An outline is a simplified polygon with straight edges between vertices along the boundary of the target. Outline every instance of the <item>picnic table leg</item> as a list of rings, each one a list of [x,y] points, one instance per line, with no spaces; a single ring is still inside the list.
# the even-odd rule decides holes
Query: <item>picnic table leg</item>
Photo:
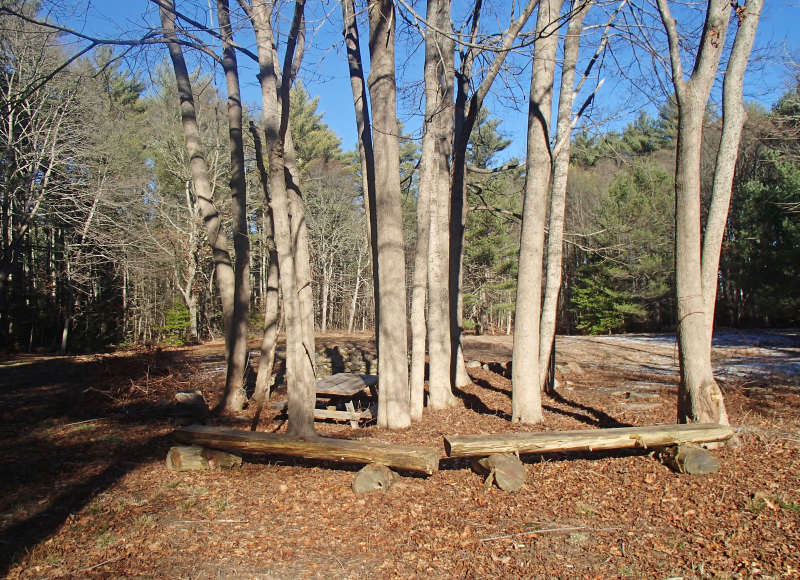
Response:
[[[345,402],[345,407],[347,411],[351,413],[350,424],[352,428],[359,428],[359,416],[356,412],[352,400],[348,400],[350,401]]]

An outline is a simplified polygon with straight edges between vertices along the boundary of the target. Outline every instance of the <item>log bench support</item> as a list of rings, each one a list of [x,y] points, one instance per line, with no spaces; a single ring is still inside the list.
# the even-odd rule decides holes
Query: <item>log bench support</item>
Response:
[[[175,430],[174,437],[182,443],[237,453],[278,455],[355,464],[366,464],[375,463],[398,469],[422,473],[430,475],[437,471],[441,454],[439,450],[429,447],[405,447],[365,440],[351,440],[321,437],[310,439],[302,439],[284,434],[243,431],[210,426],[193,425]]]

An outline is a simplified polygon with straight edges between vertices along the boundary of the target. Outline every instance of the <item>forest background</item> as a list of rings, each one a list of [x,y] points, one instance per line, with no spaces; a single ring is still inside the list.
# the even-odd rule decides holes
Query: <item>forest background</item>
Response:
[[[2,17],[3,98],[2,249],[4,275],[0,311],[0,342],[10,349],[81,352],[155,343],[178,344],[216,338],[222,334],[222,314],[213,279],[212,259],[190,177],[172,73],[162,46],[97,47],[57,69],[79,50],[75,38]],[[557,327],[560,333],[601,333],[670,330],[676,326],[674,287],[674,165],[677,110],[666,84],[640,67],[638,73],[626,65],[644,58],[631,48],[629,31],[619,25],[592,74],[593,85],[609,79],[587,106],[573,135],[566,213],[563,280]],[[798,208],[800,201],[800,89],[796,61],[774,36],[754,54],[755,65],[774,90],[749,103],[722,252],[716,323],[723,326],[798,326],[797,270],[800,259]],[[309,51],[291,96],[291,119],[310,236],[314,321],[317,329],[372,330],[374,323],[372,280],[358,153],[342,145],[342,137],[327,124],[314,89],[330,103],[333,62],[346,74],[345,59],[329,57],[343,52],[333,5],[321,4],[308,17]],[[513,330],[524,175],[520,129],[526,106],[523,83],[531,58],[522,47],[509,60],[471,135],[464,262],[464,325],[467,330],[508,333]],[[398,70],[404,125],[400,154],[408,288],[413,275],[420,159],[421,40],[410,12],[400,9]],[[215,201],[230,233],[230,160],[222,69],[197,51],[190,58],[198,116],[212,176]],[[254,332],[261,327],[268,282],[269,251],[264,196],[250,195],[246,220],[251,244],[251,322]],[[60,3],[10,2],[33,16],[90,32],[133,30],[131,14],[115,13],[116,23],[100,22],[102,12]],[[704,143],[704,189],[709,189],[721,120],[718,105],[707,109]],[[245,130],[246,177],[253,192],[259,189],[252,136]],[[200,22],[215,21],[202,1],[181,7]],[[158,18],[151,4],[136,22],[142,32]],[[260,125],[261,108],[249,103],[245,116]],[[587,30],[605,20],[616,4],[596,13]]]

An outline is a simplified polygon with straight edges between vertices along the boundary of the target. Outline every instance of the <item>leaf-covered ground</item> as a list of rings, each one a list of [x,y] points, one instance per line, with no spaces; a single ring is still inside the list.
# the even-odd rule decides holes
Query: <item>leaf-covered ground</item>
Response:
[[[440,471],[431,477],[406,476],[387,492],[356,496],[350,489],[357,467],[270,457],[248,457],[238,471],[174,473],[163,463],[176,425],[181,423],[170,403],[175,392],[200,389],[210,403],[217,400],[224,378],[220,371],[222,345],[77,357],[17,356],[0,363],[0,573],[12,578],[86,577],[229,578],[519,577],[608,578],[800,577],[800,341],[797,333],[722,334],[714,356],[739,444],[716,451],[722,469],[712,476],[675,475],[646,452],[525,456],[528,480],[517,494],[487,488],[464,460],[442,460]],[[443,434],[574,429],[674,422],[676,393],[675,346],[669,336],[558,337],[558,395],[545,398],[545,423],[534,427],[509,423],[511,383],[506,377],[511,343],[508,337],[467,337],[466,352],[474,384],[458,392],[462,407],[426,413],[423,421],[402,432],[318,422],[318,431],[332,436],[441,447]],[[319,342],[371,349],[370,341],[362,336],[327,335]],[[285,429],[282,419],[271,412],[262,415],[259,431]],[[212,419],[208,422],[247,428],[248,417]]]

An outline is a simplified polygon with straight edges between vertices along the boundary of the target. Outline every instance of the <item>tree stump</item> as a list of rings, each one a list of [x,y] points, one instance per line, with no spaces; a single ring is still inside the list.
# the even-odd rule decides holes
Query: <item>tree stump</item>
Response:
[[[239,456],[221,451],[204,448],[200,446],[175,446],[169,449],[166,459],[166,463],[168,468],[173,471],[195,471],[221,469],[232,469],[241,467],[242,460]]]
[[[684,444],[666,448],[659,453],[659,459],[666,465],[678,473],[693,474],[701,474],[714,473],[718,471],[720,464],[719,460],[707,450],[697,446],[688,444]]]
[[[484,485],[487,489],[494,483],[501,489],[505,491],[517,491],[522,488],[525,481],[526,475],[525,467],[517,455],[509,453],[504,454],[493,454],[487,457],[479,459],[473,459],[471,463],[474,471],[480,475],[487,475]]]
[[[373,463],[365,466],[358,472],[353,482],[352,487],[353,491],[357,494],[367,493],[375,491],[387,491],[394,483],[400,477],[385,465]]]

